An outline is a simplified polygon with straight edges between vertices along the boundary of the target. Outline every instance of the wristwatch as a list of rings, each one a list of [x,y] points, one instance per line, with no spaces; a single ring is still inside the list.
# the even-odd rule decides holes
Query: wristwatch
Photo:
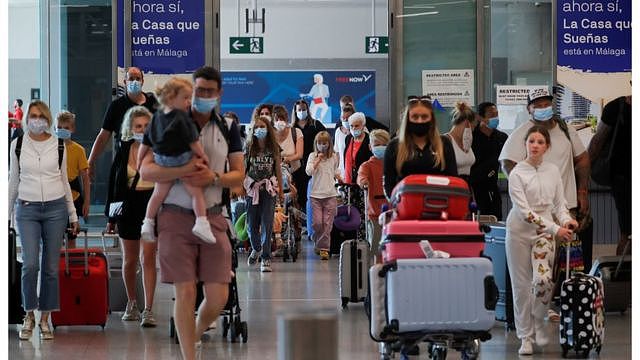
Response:
[[[214,172],[214,178],[212,184],[215,186],[219,186],[220,182],[220,175],[216,172]]]

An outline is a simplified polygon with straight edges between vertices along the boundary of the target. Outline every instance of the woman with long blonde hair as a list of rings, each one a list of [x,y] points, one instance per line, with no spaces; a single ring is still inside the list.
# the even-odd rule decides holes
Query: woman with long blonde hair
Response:
[[[397,136],[388,144],[384,157],[384,186],[385,194],[389,198],[395,185],[405,177],[412,174],[436,174],[452,176],[457,176],[457,169],[454,151],[449,139],[440,135],[431,103],[427,97],[419,97],[411,96],[401,118]]]

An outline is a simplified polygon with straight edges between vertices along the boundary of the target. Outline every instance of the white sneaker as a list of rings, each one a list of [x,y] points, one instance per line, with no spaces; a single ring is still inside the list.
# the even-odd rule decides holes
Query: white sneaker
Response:
[[[252,265],[256,264],[261,255],[262,252],[260,251],[252,250],[250,254],[247,259],[247,262],[248,266],[252,266]]]
[[[261,263],[261,272],[272,272],[271,263],[270,259],[263,259]]]
[[[197,217],[194,226],[192,229],[192,233],[198,237],[205,242],[211,244],[216,244],[216,239],[211,230],[210,224],[206,217]]]
[[[148,218],[144,218],[143,223],[141,229],[141,239],[148,242],[154,242],[156,241],[155,234],[155,220]]]
[[[523,338],[522,340],[520,349],[518,350],[518,354],[521,355],[532,355],[533,353],[533,346],[532,341],[528,338]]]
[[[128,301],[127,304],[125,311],[121,319],[124,321],[136,321],[140,320],[140,313],[135,300],[133,301]]]
[[[142,313],[140,326],[143,327],[156,327],[157,324],[152,311],[148,309],[145,308]]]

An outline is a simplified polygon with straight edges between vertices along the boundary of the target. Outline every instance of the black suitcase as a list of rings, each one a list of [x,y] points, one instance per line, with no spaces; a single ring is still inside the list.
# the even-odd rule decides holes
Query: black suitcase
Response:
[[[566,280],[562,282],[560,299],[561,305],[561,318],[559,328],[562,356],[566,358],[569,350],[573,350],[583,358],[587,358],[591,350],[595,350],[599,356],[604,338],[604,286],[600,278],[582,273],[575,273],[569,277],[569,257],[570,246],[567,246],[566,269],[567,269]]]
[[[22,268],[22,263],[17,260],[17,237],[15,229],[9,227],[9,299],[8,297],[9,304],[9,324],[21,324],[25,315],[22,305],[21,280]]]
[[[339,255],[341,246],[344,241],[349,240],[355,240],[357,237],[357,230],[351,231],[346,231],[340,230],[334,226],[331,231],[330,238],[330,255]]]
[[[599,277],[602,281],[607,298],[604,304],[604,308],[606,312],[617,312],[624,313],[628,308],[631,302],[631,280],[632,274],[631,255],[626,255],[628,244],[622,256],[606,256],[598,257],[594,263],[591,269],[590,275]]]
[[[488,257],[492,260],[495,280],[499,293],[498,300],[495,311],[496,320],[504,322],[507,330],[514,330],[515,328],[512,290],[510,277],[506,259],[506,251],[505,244],[506,228],[504,223],[492,223],[487,224],[492,230],[485,234],[485,242],[484,255]]]

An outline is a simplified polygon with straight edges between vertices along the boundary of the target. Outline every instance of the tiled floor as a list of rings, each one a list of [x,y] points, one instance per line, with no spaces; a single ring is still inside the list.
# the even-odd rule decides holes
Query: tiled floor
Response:
[[[339,359],[377,359],[377,344],[370,339],[368,333],[368,322],[361,305],[353,304],[345,311],[339,310],[337,298],[337,259],[325,263],[317,260],[310,249],[305,249],[307,259],[301,259],[296,263],[283,263],[276,259],[273,264],[274,272],[265,274],[259,272],[257,268],[247,269],[244,255],[240,257],[241,266],[237,271],[243,320],[248,322],[249,330],[248,343],[230,343],[222,339],[219,328],[211,341],[204,344],[199,354],[202,359],[276,359],[278,342],[276,321],[278,314],[300,306],[309,306],[336,311],[339,324]],[[31,341],[18,341],[17,326],[10,326],[9,337],[9,358],[13,360],[22,359],[100,360],[105,359],[181,359],[179,348],[169,337],[169,320],[172,303],[172,288],[165,285],[159,285],[155,311],[160,326],[153,329],[142,329],[135,323],[124,323],[119,318],[120,314],[112,314],[104,331],[97,327],[58,327],[54,341],[40,342],[36,333]],[[630,311],[623,315],[608,313],[606,321],[606,338],[600,359],[631,359],[631,318]],[[499,322],[492,331],[493,338],[481,346],[481,359],[516,359],[519,344],[513,332],[506,332]],[[528,358],[537,359],[561,359],[560,346],[550,344],[543,352]],[[460,354],[450,349],[450,358],[459,358]],[[421,360],[428,358],[422,346]]]

